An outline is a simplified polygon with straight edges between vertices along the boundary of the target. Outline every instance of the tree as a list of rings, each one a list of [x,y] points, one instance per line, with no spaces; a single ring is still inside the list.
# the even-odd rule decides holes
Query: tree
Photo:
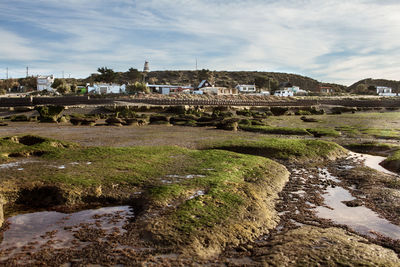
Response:
[[[256,76],[254,80],[254,85],[255,83],[256,87],[261,88],[268,88],[268,80],[270,80],[266,77],[262,76]]]
[[[139,92],[150,93],[150,91],[148,87],[143,83],[139,82],[135,82],[134,84],[131,84],[127,86],[126,91],[131,94],[137,93]]]
[[[198,71],[198,81],[201,82],[203,80],[208,80],[210,79],[212,75],[208,69],[203,69]]]
[[[51,86],[51,87],[57,91],[62,94],[66,94],[70,92],[71,90],[71,86],[64,80],[66,79],[60,79],[56,78]]]
[[[368,90],[367,85],[363,84],[358,84],[355,90],[354,89],[354,93],[359,94],[368,94]]]
[[[117,73],[112,70],[113,69],[109,69],[106,67],[101,67],[100,69],[99,67],[97,71],[101,74],[100,75],[96,77],[97,81],[109,83],[111,83],[115,81],[117,77]]]
[[[377,90],[376,86],[372,85],[368,86],[368,91],[371,93],[375,94]]]
[[[34,76],[30,77],[22,78],[18,79],[19,84],[27,89],[36,89],[37,87],[37,77],[32,77]]]
[[[137,69],[131,68],[126,73],[126,75],[129,81],[133,82],[134,81],[141,81],[142,79],[142,75]]]
[[[271,77],[257,76],[254,81],[255,85],[259,88],[266,88],[273,92],[278,89],[279,85],[279,82],[275,79]]]
[[[63,84],[64,81],[62,79],[56,78],[51,86],[53,89],[56,89]]]
[[[57,86],[57,91],[62,94],[66,94],[70,92],[71,92],[71,86],[64,81],[64,83],[58,87]]]

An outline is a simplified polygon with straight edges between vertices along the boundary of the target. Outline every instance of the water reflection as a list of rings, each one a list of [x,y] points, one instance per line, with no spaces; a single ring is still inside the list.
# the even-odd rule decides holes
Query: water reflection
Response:
[[[124,233],[123,227],[129,218],[133,216],[133,213],[129,206],[119,206],[117,207],[108,207],[97,209],[86,210],[69,214],[51,211],[38,212],[14,216],[7,219],[9,227],[3,234],[3,240],[0,246],[0,260],[4,260],[18,253],[25,252],[33,252],[45,247],[57,248],[78,247],[84,243],[78,241],[75,235],[80,229],[87,227],[95,227],[102,230],[104,235],[116,233]]]
[[[323,194],[324,200],[324,204],[330,208],[320,206],[316,208],[317,216],[325,219],[329,219],[337,223],[346,225],[353,229],[357,232],[374,237],[377,236],[373,233],[377,233],[395,239],[400,239],[400,227],[391,223],[385,219],[379,217],[379,215],[366,207],[362,206],[354,207],[348,207],[342,202],[356,200],[352,196],[349,191],[341,187],[338,186],[334,187],[328,187],[325,194]],[[327,172],[327,179],[329,179],[333,176]]]

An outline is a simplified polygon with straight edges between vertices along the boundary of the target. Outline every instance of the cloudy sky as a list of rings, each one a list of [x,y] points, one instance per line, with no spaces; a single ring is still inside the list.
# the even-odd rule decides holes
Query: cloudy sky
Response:
[[[125,71],[131,67],[142,69],[145,60],[149,60],[151,70],[173,70],[194,69],[197,57],[198,67],[213,70],[252,70],[295,73],[308,76],[324,82],[334,82],[349,85],[363,78],[382,78],[400,80],[400,2],[396,0],[283,0],[279,1],[265,0],[66,0],[0,0],[0,78],[5,78],[7,66],[11,77],[24,77],[26,65],[30,67],[30,74],[53,74],[61,78],[63,70],[66,77],[85,77],[103,65],[118,71]]]

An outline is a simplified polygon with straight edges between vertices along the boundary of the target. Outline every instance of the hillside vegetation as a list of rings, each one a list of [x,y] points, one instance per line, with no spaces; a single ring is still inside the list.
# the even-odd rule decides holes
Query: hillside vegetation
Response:
[[[351,92],[356,90],[358,85],[365,85],[365,87],[376,86],[382,86],[391,87],[395,93],[400,93],[400,81],[391,80],[381,79],[376,79],[366,78],[368,79],[364,79],[357,82],[348,87],[347,91]]]

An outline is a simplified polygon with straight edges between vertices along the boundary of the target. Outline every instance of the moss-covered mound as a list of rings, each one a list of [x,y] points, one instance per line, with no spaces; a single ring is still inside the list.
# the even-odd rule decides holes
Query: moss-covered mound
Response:
[[[257,125],[240,125],[240,129],[246,131],[262,133],[267,134],[273,134],[292,135],[312,135],[306,129],[302,128],[279,127]]]
[[[343,155],[347,152],[344,148],[337,144],[332,142],[317,140],[291,139],[275,138],[261,138],[257,140],[252,140],[236,139],[214,143],[206,146],[217,149],[227,150],[247,154],[263,156],[269,158],[276,159],[304,161],[311,160],[317,161],[330,159],[334,159]]]
[[[308,226],[302,227],[277,236],[273,241],[268,251],[262,251],[259,257],[265,264],[275,266],[278,262],[280,266],[400,266],[400,260],[393,251],[374,244],[368,244],[366,239],[350,234],[343,230],[338,228],[329,228],[325,229]]]
[[[399,147],[395,145],[383,143],[373,142],[365,142],[363,143],[354,143],[346,145],[345,147],[355,152],[360,153],[366,153],[379,155],[383,156],[387,156],[397,150]]]
[[[174,251],[183,252],[205,258],[216,255],[228,244],[237,244],[251,240],[275,227],[278,217],[274,209],[275,199],[288,179],[289,174],[285,167],[266,158],[218,150],[193,150],[177,147],[166,146],[160,147],[123,147],[125,148],[64,146],[57,148],[51,145],[49,139],[31,136],[6,139],[1,139],[0,150],[7,154],[13,151],[28,151],[39,149],[46,152],[30,161],[18,159],[21,169],[12,171],[8,168],[0,169],[0,195],[4,195],[10,203],[32,206],[32,202],[38,207],[46,207],[94,202],[115,203],[131,203],[135,208],[136,217],[135,226],[132,231],[157,245],[171,247]]]
[[[67,148],[77,147],[78,145],[62,141],[31,135],[25,135],[23,136],[15,136],[0,138],[0,163],[8,161],[12,158],[19,157],[25,157],[33,155],[37,155],[38,156],[47,153],[56,151],[60,149]]]
[[[188,182],[191,186],[189,190],[175,184],[153,188],[148,192],[150,196],[148,211],[158,210],[154,207],[173,207],[162,216],[157,215],[149,218],[143,217],[140,221],[140,228],[144,228],[144,234],[156,243],[164,243],[168,245],[179,245],[180,249],[190,255],[195,255],[202,258],[208,258],[218,255],[226,244],[236,245],[247,242],[256,238],[260,235],[275,227],[278,219],[274,206],[275,199],[288,179],[289,172],[283,166],[273,161],[260,157],[236,154],[231,152],[212,150],[193,153],[197,163],[196,169],[209,169],[208,173],[202,172],[206,177]]]
[[[398,150],[396,151],[384,161],[380,164],[386,168],[395,172],[400,173],[400,150]]]

